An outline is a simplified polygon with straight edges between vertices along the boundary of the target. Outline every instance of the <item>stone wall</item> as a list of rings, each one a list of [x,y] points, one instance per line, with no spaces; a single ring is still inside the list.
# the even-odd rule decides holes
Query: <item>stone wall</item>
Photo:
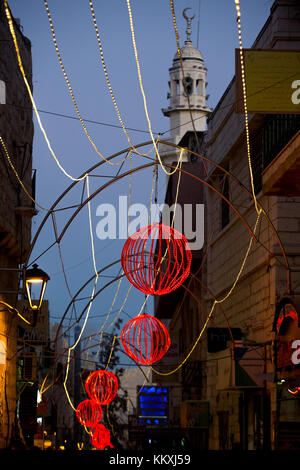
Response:
[[[32,151],[33,131],[32,110],[30,101],[20,72],[18,68],[17,59],[6,19],[3,3],[0,5],[0,81],[5,82],[5,103],[0,105],[0,134],[4,141],[13,163],[27,189],[31,194]],[[24,257],[29,247],[31,236],[31,217],[33,213],[32,204],[21,188],[9,164],[1,145],[0,154],[0,268],[18,268],[20,263],[24,262]],[[4,343],[6,350],[6,361],[0,365],[0,449],[9,445],[15,420],[16,396],[16,355],[17,333],[16,318],[1,305],[0,320],[0,340]],[[14,25],[20,50],[24,68],[30,84],[32,83],[31,55],[31,43],[22,33],[21,28],[14,20]],[[0,291],[16,291],[18,286],[18,272],[0,271]],[[16,306],[17,294],[0,294],[0,299]]]
[[[276,303],[287,291],[287,270],[278,239],[266,217],[261,215],[257,228],[258,241],[254,241],[238,282],[229,298],[221,304],[231,327],[241,328],[245,341],[252,341],[256,343],[269,343],[275,338],[272,329]],[[206,190],[208,212],[206,224],[208,247],[207,266],[205,272],[208,287],[216,298],[223,299],[234,284],[247,251],[251,237],[248,228],[239,216],[230,208],[230,222],[222,229],[221,224],[221,198],[211,191]],[[225,167],[251,192],[251,183],[247,155],[244,116],[236,113],[227,105],[235,101],[235,80],[233,79],[208,122],[207,151],[208,157]],[[220,437],[223,431],[220,427],[220,414],[228,412],[228,437],[227,448],[231,448],[240,442],[239,413],[239,401],[243,396],[244,391],[236,389],[219,391],[216,388],[217,366],[217,354],[208,354],[206,399],[210,400],[212,419],[209,436],[209,449],[220,449]],[[300,263],[300,198],[265,196],[260,191],[257,195],[258,201],[266,211],[283,245],[290,267],[297,268]],[[254,48],[298,49],[299,44],[299,18],[294,13],[299,10],[295,1],[275,1],[271,11],[271,15],[254,44]],[[229,200],[252,230],[255,225],[257,215],[253,201],[237,182],[229,178]],[[276,385],[270,381],[266,383],[266,393],[270,397],[271,419],[271,435],[274,443],[274,419],[276,408]],[[211,182],[221,191],[224,175],[216,173],[211,166]],[[250,128],[250,135],[261,126],[261,117],[253,114],[249,116]],[[292,292],[300,292],[300,271],[294,271],[291,280]],[[274,372],[274,365],[271,360],[271,348],[269,344],[267,349],[266,372]],[[213,317],[216,326],[226,326],[226,322],[217,308]],[[253,433],[253,423],[249,422],[249,449],[254,448]],[[212,302],[207,300],[207,312]],[[294,26],[298,21],[298,33]],[[250,407],[254,406],[250,399]]]

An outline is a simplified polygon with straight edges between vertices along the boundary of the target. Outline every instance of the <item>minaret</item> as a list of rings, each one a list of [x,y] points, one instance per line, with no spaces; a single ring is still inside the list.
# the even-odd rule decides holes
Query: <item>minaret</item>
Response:
[[[206,127],[206,117],[211,110],[206,106],[206,76],[207,70],[204,66],[203,56],[199,50],[193,46],[191,39],[191,22],[194,17],[188,17],[186,11],[190,8],[184,8],[183,15],[187,22],[186,36],[186,40],[181,50],[182,66],[178,52],[175,54],[172,67],[169,70],[170,75],[168,99],[170,99],[170,103],[168,107],[162,110],[163,114],[170,118],[170,137],[163,140],[178,144],[187,131],[193,131],[193,126],[191,120],[190,109],[191,111],[196,131],[205,131]],[[174,150],[169,149],[161,144],[161,155],[164,160],[169,162],[177,160],[174,154]]]

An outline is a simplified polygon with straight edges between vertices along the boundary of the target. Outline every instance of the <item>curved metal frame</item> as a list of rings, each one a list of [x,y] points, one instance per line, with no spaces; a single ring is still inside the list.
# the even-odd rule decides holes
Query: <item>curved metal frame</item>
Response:
[[[85,200],[81,204],[67,222],[57,241],[59,243],[67,230],[74,219],[85,205],[101,192],[115,182],[138,171],[145,169],[158,164],[156,160],[152,160],[151,163],[146,164],[128,171],[114,178],[100,187]],[[24,265],[28,267],[28,262],[39,235],[48,218],[55,208],[64,197],[79,181],[74,181],[57,199],[53,204],[45,216],[38,229],[33,239]],[[197,180],[212,190],[228,203],[241,220],[253,238],[257,241],[257,240],[251,229],[243,217],[239,212],[225,197],[206,181],[178,167],[178,171],[179,171]],[[257,200],[257,205],[263,212],[280,246],[287,270],[287,293],[290,294],[290,287],[289,264],[281,241],[276,230],[269,217],[261,205]],[[239,185],[244,192],[245,192],[254,200],[253,194],[233,175],[216,163],[206,157],[186,149],[190,153],[197,157],[202,159],[219,169]],[[97,168],[106,163],[103,159],[80,176],[81,179],[85,174],[89,174]],[[107,159],[110,160],[130,151],[131,147],[128,148],[114,154]],[[179,146],[165,141],[164,140],[163,144],[174,148],[180,150],[183,148]],[[153,141],[149,141],[135,146],[138,148],[150,145]],[[165,167],[172,169],[176,169],[173,165],[165,164]]]

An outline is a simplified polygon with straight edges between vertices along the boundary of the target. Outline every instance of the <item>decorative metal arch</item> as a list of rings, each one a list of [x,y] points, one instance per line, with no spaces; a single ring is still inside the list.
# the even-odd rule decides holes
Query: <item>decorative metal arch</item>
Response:
[[[111,180],[105,183],[81,203],[65,225],[56,241],[53,245],[60,242],[72,222],[80,212],[84,206],[105,189],[114,183],[129,175],[158,164],[157,161],[148,157],[143,157],[151,160],[151,162],[140,166],[116,176]],[[26,268],[30,265],[45,253],[40,254],[35,260],[28,264],[30,256],[42,229],[49,217],[63,198],[72,190],[79,181],[74,181],[57,199],[53,204],[42,221],[33,239],[29,250],[27,256],[25,264]],[[250,227],[243,217],[230,201],[205,180],[182,169],[178,168],[178,171],[195,179],[206,186],[220,196],[231,207],[241,220],[251,235],[253,239],[257,240]],[[252,193],[233,175],[216,163],[209,159],[185,148],[196,157],[204,160],[220,170],[238,184],[244,192],[254,200]],[[257,202],[258,206],[262,209],[265,216],[280,246],[287,269],[287,292],[290,293],[289,271],[289,267],[286,255],[281,241],[274,226],[268,216],[259,202]],[[106,162],[102,160],[81,175],[81,179],[85,174],[90,175],[95,169],[100,167]],[[123,154],[128,152],[132,149],[130,147],[110,156],[107,160],[111,160]],[[181,150],[183,148],[165,141],[162,144]],[[135,148],[145,147],[153,142],[149,141],[138,145]],[[165,167],[175,170],[175,166],[165,163]]]

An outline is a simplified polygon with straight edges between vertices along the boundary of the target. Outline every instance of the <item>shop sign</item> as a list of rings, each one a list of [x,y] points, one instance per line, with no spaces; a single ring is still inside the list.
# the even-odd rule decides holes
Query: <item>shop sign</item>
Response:
[[[300,51],[257,50],[249,49],[243,49],[243,55],[245,76],[247,91],[247,104],[248,112],[267,113],[300,113]],[[236,112],[244,113],[241,74],[240,51],[236,48]]]

